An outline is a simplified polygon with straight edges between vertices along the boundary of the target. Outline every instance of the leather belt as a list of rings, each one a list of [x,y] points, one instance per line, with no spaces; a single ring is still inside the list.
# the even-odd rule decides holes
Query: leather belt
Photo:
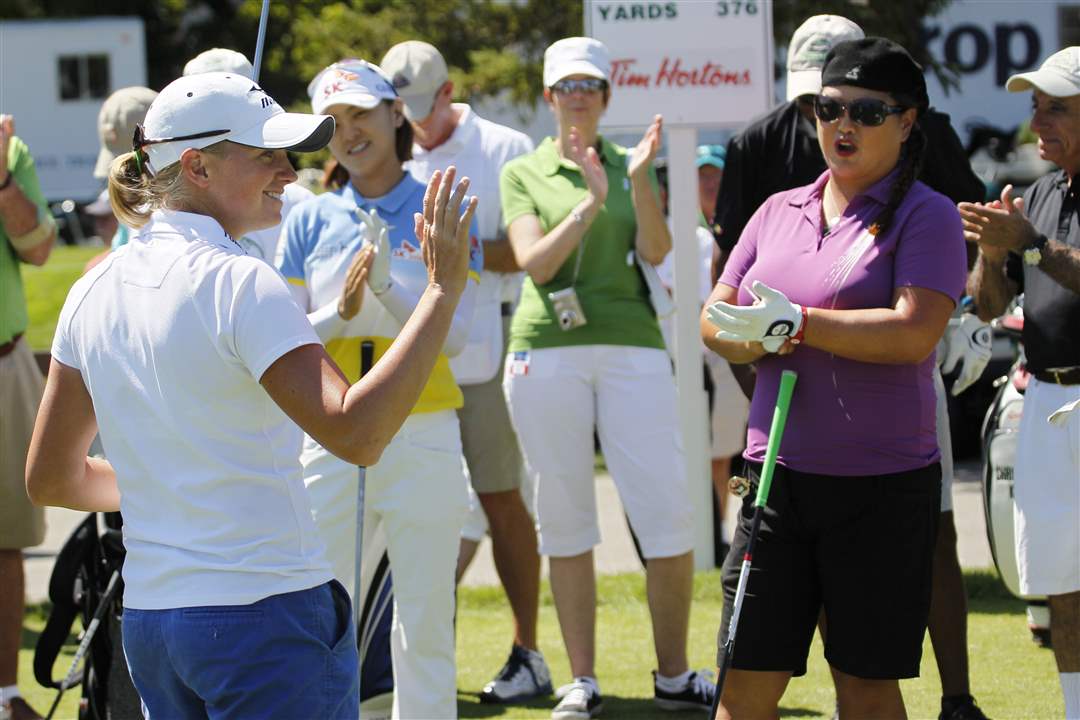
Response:
[[[1034,373],[1035,378],[1041,382],[1062,385],[1076,385],[1080,384],[1080,366],[1069,367],[1049,368],[1039,372]]]
[[[0,358],[4,357],[11,353],[15,348],[19,341],[22,337],[24,333],[18,333],[8,342],[0,344]]]

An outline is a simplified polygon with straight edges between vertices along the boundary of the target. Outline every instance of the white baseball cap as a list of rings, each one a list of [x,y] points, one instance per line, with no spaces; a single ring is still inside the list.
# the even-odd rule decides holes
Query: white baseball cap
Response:
[[[334,119],[328,116],[286,112],[252,80],[234,73],[205,73],[178,78],[164,88],[149,108],[143,125],[136,129],[135,145],[144,148],[152,171],[157,172],[178,161],[185,150],[202,148],[225,140],[251,147],[311,152],[323,148],[334,135]]]
[[[1071,46],[1057,52],[1050,56],[1037,71],[1012,75],[1006,82],[1006,89],[1011,92],[1020,92],[1036,88],[1049,95],[1056,97],[1066,97],[1080,94],[1080,46]]]
[[[336,104],[346,104],[368,109],[373,108],[384,100],[393,100],[398,96],[390,82],[378,66],[359,59],[345,59],[323,69],[308,85],[307,91],[312,103],[313,112],[322,113],[329,107]]]
[[[562,79],[575,74],[581,74],[601,79],[608,80],[610,73],[610,55],[607,47],[600,41],[587,37],[572,37],[558,40],[547,48],[544,55],[543,81],[545,87],[550,87]]]
[[[811,94],[815,95],[821,92],[821,72],[826,57],[833,47],[841,42],[861,39],[865,36],[863,30],[849,19],[835,15],[817,15],[809,18],[794,32],[788,48],[786,97],[789,101],[803,95]]]
[[[131,140],[137,124],[142,122],[148,110],[158,93],[149,88],[138,86],[120,88],[112,93],[103,103],[98,116],[98,131],[100,143],[99,155],[93,173],[95,178],[104,178],[108,176],[110,167],[115,157],[131,150]]]
[[[185,76],[210,72],[228,72],[242,75],[250,79],[254,76],[254,69],[252,64],[245,55],[234,50],[223,48],[212,48],[201,53],[190,60],[183,69],[183,75]]]
[[[420,41],[406,41],[393,46],[381,60],[380,67],[390,79],[393,86],[403,101],[405,114],[410,121],[419,122],[429,116],[432,110],[436,94],[448,80],[448,70],[444,59],[439,51],[431,44]]]

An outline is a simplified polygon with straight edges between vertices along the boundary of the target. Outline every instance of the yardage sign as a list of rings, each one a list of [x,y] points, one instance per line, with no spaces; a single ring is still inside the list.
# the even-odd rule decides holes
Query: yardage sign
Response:
[[[617,2],[605,0],[585,0],[585,33],[605,43],[612,53],[611,102],[601,122],[605,128],[635,128],[647,126],[655,114],[662,113],[666,124],[703,127],[739,125],[772,108],[772,29],[770,0],[672,0],[665,2]]]

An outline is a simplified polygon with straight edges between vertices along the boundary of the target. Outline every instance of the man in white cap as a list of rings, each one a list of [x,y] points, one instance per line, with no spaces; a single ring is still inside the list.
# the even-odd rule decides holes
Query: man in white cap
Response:
[[[300,203],[315,195],[296,181],[285,186],[281,216],[281,224],[261,230],[249,232],[238,240],[241,246],[248,254],[262,259],[271,264],[275,263],[281,232],[281,228],[291,211]],[[234,73],[250,79],[254,74],[253,64],[242,53],[226,48],[212,48],[201,53],[190,60],[184,67],[183,75],[187,76],[211,72],[221,72]]]
[[[380,63],[401,97],[416,137],[409,169],[415,178],[425,183],[434,171],[453,165],[471,181],[471,192],[482,198],[477,217],[485,257],[469,341],[463,353],[451,359],[451,367],[464,395],[464,407],[458,410],[464,454],[473,487],[483,513],[475,505],[461,544],[467,554],[483,536],[484,515],[490,528],[496,568],[514,613],[515,635],[509,660],[480,694],[481,702],[514,703],[552,692],[549,669],[538,648],[536,635],[540,567],[534,523],[522,497],[523,460],[508,413],[501,382],[510,317],[520,289],[521,277],[503,227],[499,194],[499,174],[506,161],[533,150],[533,143],[525,134],[477,116],[467,103],[452,103],[453,89],[444,58],[434,46],[422,41],[408,41],[392,46]]]
[[[827,169],[818,141],[813,108],[813,99],[821,90],[821,69],[829,52],[837,43],[864,38],[863,30],[851,20],[837,15],[816,15],[806,20],[793,34],[788,51],[787,102],[754,121],[729,142],[725,164],[725,180],[719,193],[715,222],[719,229],[717,241],[721,249],[716,277],[754,211],[773,193],[812,183]],[[934,563],[932,600],[929,630],[942,683],[941,720],[980,720],[984,718],[970,693],[966,630],[967,607],[962,572],[957,553],[951,489],[953,477],[951,440],[944,384],[938,381],[938,436],[942,457],[942,494]],[[985,191],[983,183],[974,175],[961,143],[946,115],[930,108],[919,119],[929,147],[918,179],[956,202],[981,200]],[[959,366],[961,371],[951,390],[955,396],[978,379],[990,358],[990,333],[987,325],[968,311],[952,321],[937,355],[948,372]],[[731,366],[738,377],[746,372],[745,366]]]
[[[1011,92],[1032,92],[1032,130],[1038,137],[1039,155],[1061,168],[1038,179],[1019,200],[1011,198],[1012,185],[1004,187],[999,202],[959,205],[968,241],[978,242],[979,256],[969,284],[984,320],[1000,315],[1017,292],[1024,292],[1024,349],[1031,380],[1026,391],[1014,472],[1016,548],[1021,593],[1048,597],[1052,643],[1064,697],[1066,719],[1080,718],[1080,412],[1057,413],[1080,399],[1080,211],[1077,176],[1080,171],[1080,47],[1072,46],[1051,55],[1038,70],[1009,77],[1005,87]]]
[[[182,75],[187,76],[211,72],[226,72],[239,74],[250,79],[254,76],[254,69],[252,63],[240,52],[225,48],[212,48],[197,55],[185,65]]]
[[[94,177],[103,180],[108,178],[110,167],[115,157],[131,150],[132,138],[136,125],[143,122],[147,111],[158,93],[150,88],[139,86],[132,86],[116,90],[103,103],[98,116],[98,130],[100,145],[99,155],[94,170]],[[114,249],[127,243],[130,229],[121,224],[113,235],[101,239]],[[91,266],[104,257],[104,254],[91,261]]]

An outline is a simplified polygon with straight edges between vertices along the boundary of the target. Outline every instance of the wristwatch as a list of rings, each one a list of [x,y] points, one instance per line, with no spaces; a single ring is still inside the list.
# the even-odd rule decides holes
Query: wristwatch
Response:
[[[1038,266],[1041,262],[1042,258],[1042,251],[1048,241],[1046,235],[1039,235],[1034,241],[1023,249],[1023,260],[1025,264],[1034,267]]]

